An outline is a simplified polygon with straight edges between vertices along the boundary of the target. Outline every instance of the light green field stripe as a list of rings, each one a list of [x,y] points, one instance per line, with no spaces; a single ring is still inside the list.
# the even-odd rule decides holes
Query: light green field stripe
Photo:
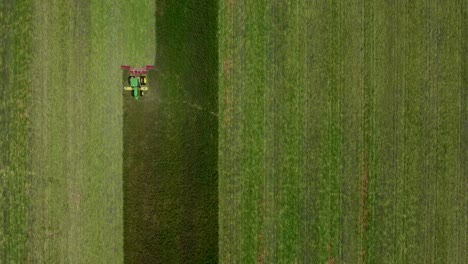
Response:
[[[67,90],[67,128],[65,133],[67,133],[67,183],[66,190],[68,198],[68,232],[67,241],[68,247],[65,253],[67,258],[67,262],[71,262],[82,259],[88,259],[85,249],[85,243],[86,235],[85,231],[86,217],[84,205],[88,195],[85,188],[87,165],[84,147],[89,135],[87,125],[90,116],[87,97],[89,96],[91,88],[89,75],[91,42],[89,37],[91,33],[90,8],[90,2],[74,2],[73,9],[68,9],[71,14],[71,18],[68,22],[70,27],[70,41],[73,43],[80,43],[80,45],[71,45],[67,60],[68,66],[67,70],[68,76],[66,84]]]
[[[244,242],[242,238],[242,231],[244,228],[242,219],[243,215],[243,210],[242,206],[244,187],[244,176],[239,165],[243,159],[243,143],[244,133],[243,129],[244,123],[244,117],[243,100],[249,100],[244,97],[243,93],[246,88],[244,83],[245,53],[245,22],[247,18],[245,15],[246,4],[241,1],[234,1],[230,3],[229,20],[231,24],[232,32],[232,37],[229,41],[230,60],[232,65],[230,93],[229,92],[230,102],[228,103],[232,116],[228,119],[231,124],[230,130],[231,136],[229,139],[231,147],[230,158],[230,165],[228,168],[231,172],[229,178],[231,189],[230,195],[232,212],[240,212],[231,216],[230,222],[233,241],[232,242],[232,260],[242,262],[242,249]]]
[[[236,233],[234,236],[237,241],[234,241],[234,247],[232,252],[234,256],[233,260],[237,262],[243,262],[245,257],[244,252],[249,241],[244,236],[244,230],[249,228],[249,222],[245,221],[243,217],[247,217],[243,205],[248,198],[249,184],[247,177],[243,172],[241,165],[244,160],[244,152],[245,147],[244,139],[250,137],[246,133],[245,128],[247,121],[246,116],[246,109],[244,109],[244,102],[250,99],[244,93],[248,88],[245,82],[246,59],[247,55],[246,46],[246,25],[248,22],[246,1],[235,1],[231,6],[232,7],[230,20],[232,24],[233,36],[231,40],[229,49],[232,51],[230,60],[232,61],[232,81],[231,92],[233,107],[232,111],[233,115],[231,121],[232,122],[230,143],[232,148],[231,153],[231,164],[230,168],[231,172],[230,179],[233,192],[231,197],[232,201],[232,206],[240,213],[233,215],[230,221]]]
[[[264,237],[266,232],[264,228],[264,208],[267,202],[263,191],[265,179],[264,168],[264,153],[265,149],[263,137],[265,132],[263,125],[265,112],[264,98],[266,78],[264,74],[265,65],[265,34],[267,27],[264,17],[266,1],[257,1],[246,4],[245,11],[245,25],[249,30],[245,32],[244,71],[244,83],[242,106],[244,115],[243,133],[245,134],[245,139],[243,143],[243,169],[242,174],[243,178],[242,201],[242,252],[240,260],[244,263],[252,263],[263,260],[265,253]]]
[[[121,77],[118,62],[111,63],[99,56],[94,57],[96,61],[90,58],[90,50],[109,55],[112,51],[109,39],[111,33],[109,26],[112,14],[106,6],[99,6],[101,20],[97,22],[98,38],[108,41],[96,42],[89,46],[91,34],[89,27],[90,15],[88,5],[70,1],[60,1],[46,5],[36,4],[35,8],[37,23],[35,70],[34,112],[35,152],[34,166],[39,176],[35,180],[34,228],[36,237],[31,242],[30,260],[42,262],[73,262],[80,261],[117,263],[122,261],[122,238],[121,209],[114,209],[121,206],[121,149],[121,131],[121,124],[118,111],[110,109],[116,101],[117,96],[112,93]],[[116,68],[112,77],[98,70],[93,72],[94,68],[103,69]],[[107,99],[108,104],[102,104],[102,95],[107,93],[110,95]],[[95,86],[93,81],[100,77],[100,82]]]
[[[225,172],[227,165],[227,151],[225,150],[228,146],[227,141],[227,133],[226,126],[230,124],[225,122],[228,112],[226,111],[227,103],[226,99],[229,99],[226,87],[227,87],[227,82],[230,80],[227,75],[230,70],[225,62],[226,58],[228,58],[227,49],[227,36],[228,32],[227,9],[226,1],[219,1],[218,16],[218,62],[218,114],[219,118],[218,127],[218,197],[218,216],[219,236],[218,243],[219,251],[218,251],[220,263],[225,263],[231,256],[228,248],[229,222],[226,217],[228,214],[228,199],[226,199],[228,187],[227,180],[227,173]]]
[[[241,76],[238,75],[236,70],[239,65],[237,51],[233,49],[239,37],[235,35],[235,28],[234,20],[237,14],[236,10],[242,7],[237,6],[232,2],[221,1],[220,5],[218,21],[220,39],[219,44],[219,60],[220,64],[219,91],[219,114],[220,118],[219,125],[219,206],[219,259],[221,263],[230,263],[239,261],[241,251],[239,237],[241,228],[240,223],[241,212],[239,195],[242,190],[240,187],[240,172],[235,168],[236,160],[236,146],[234,140],[239,140],[239,131],[238,122],[239,114],[238,105],[241,101],[238,95],[238,80]]]
[[[122,203],[121,182],[121,156],[122,150],[121,144],[122,136],[120,118],[122,114],[121,101],[117,99],[121,94],[119,89],[121,77],[121,72],[119,68],[119,60],[121,56],[118,52],[118,46],[123,45],[122,39],[118,38],[115,34],[122,30],[121,23],[114,18],[118,15],[114,4],[109,1],[91,1],[90,6],[91,14],[90,49],[89,53],[90,59],[87,71],[89,89],[85,95],[89,98],[85,104],[89,117],[87,124],[88,134],[84,148],[88,154],[85,159],[87,166],[84,176],[83,188],[86,198],[83,204],[86,215],[86,223],[84,227],[85,236],[89,238],[89,242],[84,244],[83,250],[87,253],[86,261],[93,262],[123,262],[123,245],[122,218],[121,206],[117,204]]]
[[[362,77],[363,65],[363,21],[362,17],[363,13],[362,2],[357,0],[343,3],[343,20],[341,29],[342,39],[342,66],[341,70],[343,74],[341,78],[342,88],[342,107],[341,111],[342,117],[343,134],[342,139],[342,157],[341,200],[340,249],[340,260],[345,263],[357,263],[359,256],[358,244],[360,227],[359,223],[361,202],[361,190],[362,164],[361,166],[363,140],[361,123],[363,116],[361,109],[363,105],[363,93],[362,89],[363,83]]]
[[[278,177],[275,173],[275,158],[276,152],[274,148],[275,137],[273,132],[277,129],[274,125],[274,116],[276,111],[275,104],[274,86],[277,81],[275,74],[275,69],[276,65],[274,61],[275,52],[274,47],[274,39],[271,35],[277,30],[275,26],[272,22],[272,17],[274,13],[274,6],[275,2],[269,1],[265,8],[265,23],[269,26],[269,30],[266,34],[265,39],[265,62],[266,68],[264,69],[266,80],[266,84],[264,98],[265,109],[264,120],[264,144],[265,157],[264,161],[265,179],[264,185],[265,199],[265,213],[264,223],[265,235],[264,240],[265,246],[263,263],[273,262],[275,258],[276,246],[276,239],[277,230],[275,224],[275,220],[277,213],[275,207],[276,202],[275,183],[275,179]]]
[[[286,151],[285,138],[288,134],[287,120],[284,120],[284,113],[281,111],[288,111],[288,104],[286,100],[290,93],[285,91],[287,70],[286,66],[288,53],[287,52],[287,39],[286,34],[288,31],[290,22],[287,17],[288,8],[285,2],[278,1],[271,1],[266,10],[266,21],[270,26],[270,30],[267,34],[266,51],[266,75],[268,79],[265,97],[266,113],[264,127],[265,125],[266,176],[265,189],[268,202],[265,207],[265,229],[270,230],[265,237],[265,262],[270,263],[285,257],[285,252],[283,248],[288,242],[283,240],[282,236],[283,232],[283,222],[281,214],[285,208],[283,202],[282,184],[284,178],[288,177],[288,173],[284,167]]]
[[[66,53],[67,23],[65,11],[60,9],[58,3],[53,3],[49,6],[35,4],[35,16],[39,21],[35,22],[35,56],[33,65],[37,70],[32,74],[37,78],[33,84],[34,89],[33,94],[35,101],[33,107],[34,114],[33,127],[35,144],[33,146],[34,153],[33,160],[33,168],[36,174],[33,184],[35,189],[34,196],[35,202],[32,209],[34,211],[32,249],[31,259],[39,262],[64,261],[66,255],[63,249],[67,242],[62,239],[66,236],[67,217],[66,206],[66,193],[64,189],[66,179],[64,173],[66,169],[63,158],[67,150],[65,130],[66,121],[65,110],[66,102],[65,98],[67,90],[62,88],[66,80],[64,64],[67,60]]]

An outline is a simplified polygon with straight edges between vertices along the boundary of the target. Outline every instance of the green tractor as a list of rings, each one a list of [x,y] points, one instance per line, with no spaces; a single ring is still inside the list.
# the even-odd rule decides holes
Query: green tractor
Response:
[[[147,80],[147,74],[148,70],[152,69],[155,67],[152,65],[147,65],[146,68],[132,68],[131,66],[123,65],[120,67],[124,70],[128,70],[130,74],[128,78],[128,85],[130,86],[124,86],[124,90],[127,91],[132,91],[132,96],[137,100],[144,95],[145,92],[148,91]]]

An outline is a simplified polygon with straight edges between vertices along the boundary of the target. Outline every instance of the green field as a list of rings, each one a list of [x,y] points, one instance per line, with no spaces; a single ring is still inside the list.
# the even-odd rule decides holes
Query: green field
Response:
[[[468,236],[467,177],[468,173],[467,44],[467,1],[265,1],[240,1],[220,1],[218,22],[219,38],[219,256],[221,263],[467,263]]]
[[[0,130],[3,136],[0,140],[0,263],[139,263],[159,261],[168,262],[216,262],[218,253],[217,240],[217,90],[216,1],[206,1],[200,5],[192,1],[83,1],[22,2],[2,1],[0,8],[1,22],[0,73],[7,89],[1,89]],[[127,94],[123,94],[121,63],[138,67],[155,63],[158,69],[150,75],[151,91],[138,103]],[[159,36],[156,42],[156,24]]]
[[[123,150],[121,77],[120,63],[145,63],[154,61],[154,2],[148,2],[145,7],[140,1],[120,1],[117,5],[112,1],[47,1],[3,1],[0,9],[2,16],[2,78],[7,84],[2,91],[1,129],[2,133],[0,187],[0,263],[118,263],[123,261],[123,225],[122,154]],[[140,21],[134,21],[126,13],[130,11],[139,12]],[[134,43],[141,40],[147,41],[144,51]],[[136,56],[142,61],[131,61]]]
[[[468,66],[468,2],[464,0],[393,1],[335,0],[325,1],[153,0],[149,1],[71,0],[31,1],[7,0],[0,2],[0,141],[0,263],[413,263],[468,263]],[[150,92],[138,102],[120,90],[128,74],[120,70],[121,63],[139,67],[154,63],[158,69],[149,75]]]

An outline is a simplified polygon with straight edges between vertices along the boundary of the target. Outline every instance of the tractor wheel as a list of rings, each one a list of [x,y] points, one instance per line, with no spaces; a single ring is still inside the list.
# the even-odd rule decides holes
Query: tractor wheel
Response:
[[[130,82],[132,78],[136,77],[134,76],[129,76],[128,79],[128,84],[131,85],[131,82]]]
[[[141,75],[140,80],[141,85],[146,85],[146,76],[142,76]]]

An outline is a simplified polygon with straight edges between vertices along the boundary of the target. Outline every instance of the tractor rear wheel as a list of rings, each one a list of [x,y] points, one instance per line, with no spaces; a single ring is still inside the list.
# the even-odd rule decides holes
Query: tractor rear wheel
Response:
[[[140,76],[140,81],[141,85],[146,85],[147,79],[146,81],[146,76]]]

